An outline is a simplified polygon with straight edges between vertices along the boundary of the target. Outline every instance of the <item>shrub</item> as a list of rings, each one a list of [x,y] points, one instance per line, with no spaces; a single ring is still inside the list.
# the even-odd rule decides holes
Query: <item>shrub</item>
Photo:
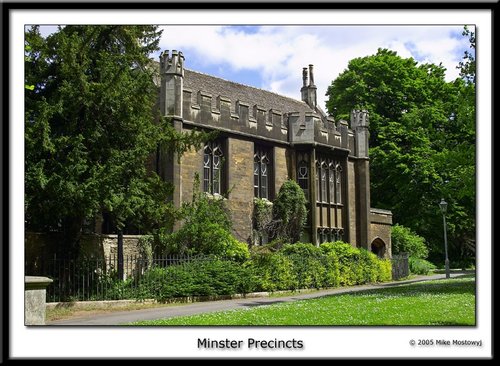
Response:
[[[388,259],[378,259],[377,262],[379,268],[377,278],[377,282],[382,282],[391,281],[392,279],[392,264],[390,260]]]
[[[258,276],[259,280],[259,290],[266,291],[289,290],[297,289],[297,279],[293,269],[293,261],[281,253],[260,253],[253,255],[251,262],[255,272]]]
[[[141,300],[146,299],[156,298],[157,294],[161,293],[163,287],[164,287],[167,277],[165,268],[157,266],[154,266],[145,271],[145,272],[140,279],[138,289],[136,294],[136,298]]]
[[[404,252],[408,253],[409,256],[417,258],[421,258],[426,259],[429,253],[427,247],[425,244],[425,239],[413,232],[408,228],[397,224],[392,227],[391,235],[392,249],[393,254],[396,254]]]
[[[307,216],[306,200],[303,191],[295,181],[291,180],[288,180],[283,183],[273,204],[273,218],[274,226],[271,233],[273,238],[280,238],[290,243],[294,243],[300,240],[302,229],[306,222]]]
[[[114,300],[129,299],[134,297],[133,279],[129,278],[125,280],[120,280],[116,271],[111,270],[107,273],[99,275],[97,279],[94,283],[90,282],[86,282],[86,285],[92,290],[88,300],[92,301],[101,300]],[[80,300],[87,300],[84,298],[77,298]],[[91,277],[85,277],[87,278],[91,280]]]
[[[337,255],[333,252],[327,252],[323,254],[323,261],[325,269],[324,287],[339,287],[340,283],[339,264]]]
[[[259,245],[264,245],[269,237],[269,226],[272,221],[272,203],[265,199],[254,198],[254,205],[252,218],[253,226],[253,243],[257,243]]]
[[[467,269],[471,270],[475,269],[476,259],[473,257],[469,258],[465,258],[458,260],[450,260],[450,268],[459,268],[463,270],[467,270]]]
[[[137,297],[141,299],[148,298],[153,298],[160,302],[164,302],[171,298],[193,296],[231,295],[239,293],[247,293],[253,291],[257,288],[258,282],[252,268],[230,261],[213,258],[192,261],[182,264],[169,266],[164,268],[154,267],[147,271],[141,280]]]
[[[154,252],[155,242],[155,237],[152,235],[143,235],[139,238],[138,243],[139,254],[140,258],[144,261],[141,263],[147,264],[152,262]]]
[[[371,283],[377,282],[378,274],[380,268],[378,264],[378,260],[377,256],[373,253],[366,250],[362,248],[359,248],[359,262],[358,264],[359,268],[359,272],[358,272],[360,276],[357,281],[358,284]]]
[[[419,258],[410,256],[408,260],[409,260],[409,268],[411,273],[416,274],[426,275],[432,270],[436,269],[436,266],[430,262],[424,259]]]
[[[287,244],[279,251],[288,257],[293,263],[293,267],[297,280],[298,288],[319,288],[324,287],[324,285],[326,274],[326,269],[324,265],[322,250],[309,243],[296,243],[294,244]]]
[[[249,258],[249,253],[247,245],[238,241],[232,236],[231,231],[232,225],[223,198],[211,198],[204,193],[199,191],[198,184],[195,183],[193,201],[189,204],[185,205],[183,209],[185,221],[182,227],[176,232],[159,237],[165,250],[169,254],[198,254],[213,255],[223,258],[230,259],[242,262]]]
[[[350,244],[340,241],[325,243],[320,245],[321,250],[328,255],[333,255],[337,258],[338,284],[345,286],[386,281],[392,280],[392,268],[390,260],[381,260],[374,254],[362,248],[353,248]]]
[[[356,284],[362,276],[359,265],[360,257],[359,250],[353,247],[349,244],[341,241],[337,241],[332,243],[325,243],[321,245],[324,251],[332,251],[337,255],[339,266],[339,284],[342,286],[348,286]]]
[[[227,243],[225,247],[222,248],[222,252],[221,254],[224,258],[244,263],[246,261],[250,258],[250,254],[248,246],[246,243],[240,242],[231,236]]]

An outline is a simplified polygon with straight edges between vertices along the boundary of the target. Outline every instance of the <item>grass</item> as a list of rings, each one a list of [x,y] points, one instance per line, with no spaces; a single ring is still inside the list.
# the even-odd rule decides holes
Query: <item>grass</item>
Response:
[[[352,325],[356,326],[377,325],[475,325],[475,275],[470,275],[448,280],[440,280],[409,284],[349,294],[342,294],[292,302],[284,302],[276,304],[222,312],[211,313],[175,318],[136,322],[131,325],[245,325]]]

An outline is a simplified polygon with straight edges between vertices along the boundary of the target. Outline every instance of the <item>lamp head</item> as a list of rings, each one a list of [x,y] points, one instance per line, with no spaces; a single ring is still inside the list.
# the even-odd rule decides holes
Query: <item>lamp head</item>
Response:
[[[440,203],[439,204],[441,210],[443,214],[445,214],[447,210],[447,205],[448,205],[446,201],[442,198]]]

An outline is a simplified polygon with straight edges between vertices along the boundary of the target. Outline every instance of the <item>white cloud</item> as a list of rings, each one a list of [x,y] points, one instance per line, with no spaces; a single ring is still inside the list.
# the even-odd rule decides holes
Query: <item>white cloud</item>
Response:
[[[447,79],[452,80],[458,76],[457,65],[468,46],[467,41],[456,36],[462,31],[463,26],[265,26],[248,33],[243,31],[241,27],[235,28],[219,26],[164,26],[164,36],[160,44],[162,49],[175,49],[183,51],[188,68],[195,63],[204,67],[215,67],[219,64],[227,65],[232,71],[247,70],[255,72],[256,86],[295,98],[300,98],[301,76],[302,68],[314,63],[315,75],[315,82],[318,87],[318,104],[323,107],[326,100],[325,94],[328,86],[348,65],[349,60],[374,54],[378,48],[389,48],[396,51],[403,57],[412,57],[422,62],[442,63],[447,69]]]
[[[325,95],[327,88],[334,79],[348,67],[348,62],[354,58],[368,56],[376,53],[378,48],[388,48],[395,51],[403,58],[412,57],[422,63],[442,64],[447,70],[447,80],[452,80],[459,76],[456,67],[469,46],[466,38],[460,36],[463,26],[453,26],[265,26],[257,28],[253,27],[251,32],[245,32],[243,26],[237,27],[202,25],[194,26],[178,25],[176,26],[162,26],[163,35],[160,45],[161,49],[176,49],[184,52],[188,68],[204,72],[205,69],[219,69],[219,75],[224,75],[226,67],[235,72],[243,70],[255,73],[255,86],[297,99],[300,98],[300,88],[302,84],[302,68],[314,63],[315,81],[318,88],[318,104],[323,108],[327,99]],[[40,27],[43,36],[57,30],[54,26]]]

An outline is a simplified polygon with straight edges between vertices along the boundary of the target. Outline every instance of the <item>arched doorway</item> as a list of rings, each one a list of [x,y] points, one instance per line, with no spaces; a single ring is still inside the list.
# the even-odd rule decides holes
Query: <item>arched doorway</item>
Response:
[[[371,251],[375,254],[380,258],[384,258],[386,253],[386,246],[383,240],[379,238],[376,238],[372,241],[371,246]]]

